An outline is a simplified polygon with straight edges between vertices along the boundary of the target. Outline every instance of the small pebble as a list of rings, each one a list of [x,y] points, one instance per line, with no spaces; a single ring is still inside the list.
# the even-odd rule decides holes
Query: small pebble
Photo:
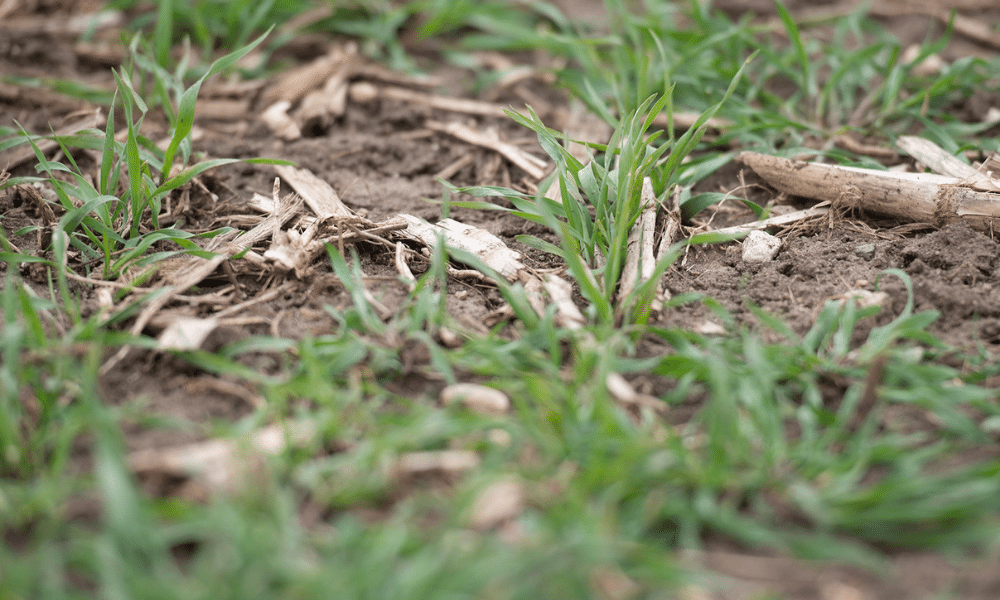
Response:
[[[875,245],[872,243],[866,243],[857,246],[853,251],[865,260],[870,260],[874,257],[875,251]]]
[[[742,259],[747,263],[754,263],[758,264],[768,262],[774,259],[778,252],[782,243],[780,239],[765,232],[761,231],[752,231],[743,242]]]

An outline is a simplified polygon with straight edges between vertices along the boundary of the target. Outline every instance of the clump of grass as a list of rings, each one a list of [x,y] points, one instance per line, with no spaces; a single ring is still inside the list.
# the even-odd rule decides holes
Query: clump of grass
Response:
[[[666,108],[668,121],[672,113],[673,86],[658,97],[650,96],[621,122],[608,144],[589,144],[604,154],[584,165],[564,147],[565,136],[545,126],[530,107],[526,116],[510,111],[513,119],[536,133],[541,145],[557,165],[551,185],[557,185],[562,198],[561,203],[545,197],[546,182],[542,183],[539,193],[533,197],[509,189],[492,187],[450,188],[452,192],[503,197],[513,204],[513,209],[494,204],[451,202],[456,206],[506,210],[531,221],[549,226],[560,237],[559,247],[532,236],[520,236],[519,241],[558,256],[564,260],[600,323],[612,323],[629,313],[629,322],[645,317],[640,313],[630,314],[635,307],[616,307],[615,296],[624,267],[628,236],[643,208],[640,196],[644,178],[650,178],[659,203],[678,185],[691,182],[683,174],[682,161],[692,152],[707,129],[707,124],[736,87],[742,72],[738,72],[721,102],[700,115],[693,127],[675,140],[672,136],[660,142],[661,131],[645,135],[654,119]],[[655,269],[651,281],[656,281],[677,255],[671,252]],[[656,289],[649,285],[640,287],[636,297],[649,296]],[[648,307],[651,296],[635,305]],[[690,201],[690,186],[683,197]],[[699,203],[703,199],[697,198],[687,208]]]
[[[185,88],[182,81],[184,63],[172,74],[136,52],[138,37],[132,45],[136,65],[153,77],[154,96],[164,107],[169,123],[170,142],[164,151],[140,133],[149,105],[132,86],[137,74],[131,65],[115,73],[117,92],[127,129],[124,141],[116,140],[115,119],[109,118],[104,132],[94,130],[67,137],[51,137],[60,144],[68,164],[47,159],[36,144],[37,137],[22,131],[23,140],[33,145],[38,162],[37,169],[48,176],[43,179],[31,177],[11,178],[4,187],[37,181],[47,181],[53,186],[63,212],[52,239],[56,250],[74,249],[82,253],[83,262],[100,261],[100,277],[107,279],[117,278],[131,268],[141,268],[179,252],[200,253],[200,249],[191,239],[195,235],[177,228],[160,228],[159,218],[164,200],[175,190],[209,169],[239,161],[235,159],[211,159],[190,164],[192,152],[190,136],[195,118],[197,96],[201,85],[208,77],[228,68],[263,41],[264,35],[249,45],[214,62],[200,79]],[[98,171],[93,184],[69,152],[70,147],[100,151]],[[151,252],[154,245],[167,240],[181,247],[179,251]],[[247,162],[275,163],[280,161],[251,159]],[[65,259],[57,251],[57,262]],[[144,231],[148,220],[150,231]]]

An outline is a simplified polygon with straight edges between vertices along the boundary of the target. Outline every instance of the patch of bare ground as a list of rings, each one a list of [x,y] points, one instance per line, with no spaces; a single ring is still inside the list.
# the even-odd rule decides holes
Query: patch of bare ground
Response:
[[[960,222],[935,231],[906,235],[887,233],[858,223],[842,222],[788,238],[775,259],[763,265],[743,262],[738,246],[717,246],[692,249],[665,279],[671,293],[698,292],[715,298],[738,318],[753,322],[748,302],[784,319],[799,335],[807,332],[826,301],[841,300],[856,290],[886,291],[892,300],[872,324],[883,324],[903,310],[908,295],[902,281],[882,274],[888,268],[900,268],[912,278],[914,289],[914,310],[937,310],[941,315],[931,329],[947,343],[965,348],[980,342],[995,353],[1000,346],[1000,313],[992,301],[998,281],[995,255],[1000,246],[993,238]],[[691,304],[662,315],[664,324],[679,325],[697,319],[709,319],[711,313],[699,304]]]

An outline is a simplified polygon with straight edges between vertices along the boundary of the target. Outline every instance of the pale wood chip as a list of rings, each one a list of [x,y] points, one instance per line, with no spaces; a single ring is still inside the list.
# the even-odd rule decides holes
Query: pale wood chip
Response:
[[[610,394],[619,402],[625,405],[633,405],[639,407],[649,408],[659,413],[664,413],[669,410],[669,406],[662,400],[653,396],[636,392],[630,383],[620,374],[615,372],[611,372],[606,376],[605,383]]]
[[[726,334],[726,329],[720,324],[713,321],[705,320],[695,325],[692,329],[695,332],[703,335],[714,336],[721,336]]]
[[[265,196],[259,193],[255,192],[247,202],[247,207],[262,213],[270,213],[274,211],[277,206],[273,199],[273,198]]]
[[[291,423],[266,427],[255,432],[246,439],[216,439],[180,446],[142,450],[130,453],[127,458],[128,467],[137,474],[160,473],[184,477],[194,477],[202,481],[215,490],[232,492],[238,490],[250,480],[257,460],[266,455],[276,455],[291,444],[304,445],[314,437],[316,432],[315,424],[308,421],[300,421]]]
[[[854,289],[832,299],[837,300],[840,306],[844,306],[848,301],[854,301],[859,308],[867,308],[875,306],[882,307],[888,306],[891,298],[887,292],[881,291],[871,291],[863,289]]]
[[[286,100],[279,100],[270,105],[261,113],[260,118],[265,124],[269,130],[280,138],[286,141],[292,141],[301,138],[301,131],[297,123],[292,117],[288,115],[288,111],[291,107],[292,103]]]
[[[939,54],[935,53],[927,56],[919,63],[910,65],[911,74],[920,77],[930,77],[939,75],[948,64]],[[910,44],[902,54],[899,61],[907,65],[913,63],[921,53],[922,49],[921,44]]]
[[[486,530],[498,527],[520,515],[524,507],[526,495],[524,484],[517,478],[513,476],[505,476],[493,482],[482,490],[473,501],[470,513],[470,521],[473,528],[480,530]]]
[[[520,278],[522,284],[529,304],[537,315],[544,317],[548,304],[543,283],[538,277],[525,271],[521,271]]]
[[[480,462],[479,456],[475,452],[466,450],[440,450],[438,451],[424,451],[412,452],[401,455],[396,462],[394,471],[397,476],[407,476],[424,475],[436,473],[451,475],[457,474],[477,467]]]
[[[443,405],[449,405],[458,402],[472,411],[491,416],[502,416],[510,410],[510,399],[504,392],[487,386],[469,383],[459,383],[447,386],[440,392],[440,399]]]
[[[161,350],[197,350],[205,340],[219,325],[218,319],[212,318],[180,317],[174,320],[165,328],[157,338],[157,348]]]

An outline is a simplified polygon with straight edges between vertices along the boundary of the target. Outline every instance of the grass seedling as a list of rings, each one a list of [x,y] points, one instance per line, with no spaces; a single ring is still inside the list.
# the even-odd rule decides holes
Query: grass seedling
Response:
[[[154,50],[152,54],[157,64],[163,68],[169,68],[175,63],[171,51],[178,44],[190,38],[202,50],[202,59],[206,60],[218,49],[234,51],[247,46],[252,39],[274,26],[308,10],[312,5],[305,1],[279,2],[268,0],[261,2],[251,2],[243,0],[198,0],[194,2],[182,2],[175,0],[166,0],[157,3],[155,12],[142,12],[149,7],[136,0],[113,0],[108,7],[138,14],[128,26],[132,31],[149,33],[152,28],[151,38]],[[279,40],[270,50],[287,40]]]

